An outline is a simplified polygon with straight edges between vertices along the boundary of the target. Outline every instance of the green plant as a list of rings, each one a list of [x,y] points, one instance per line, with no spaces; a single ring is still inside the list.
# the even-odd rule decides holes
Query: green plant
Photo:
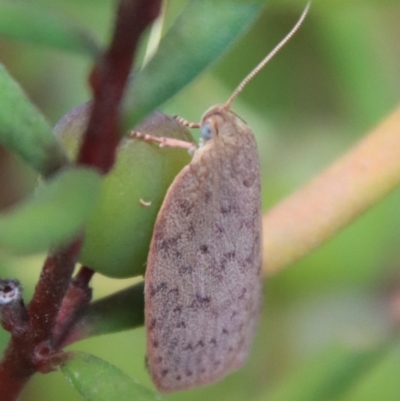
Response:
[[[2,324],[12,334],[0,367],[0,390],[4,401],[13,400],[35,372],[46,373],[58,367],[85,399],[101,400],[142,398],[153,399],[157,396],[108,363],[86,354],[61,352],[64,346],[91,336],[116,332],[140,326],[143,322],[143,287],[141,283],[92,302],[89,283],[95,271],[114,277],[130,277],[142,274],[149,239],[156,212],[173,177],[190,158],[183,152],[161,150],[147,144],[136,145],[127,137],[120,143],[121,134],[127,132],[183,87],[219,56],[260,13],[264,5],[263,1],[191,1],[168,31],[154,56],[142,70],[135,69],[132,81],[128,82],[133,57],[143,32],[159,13],[159,1],[120,0],[111,44],[106,50],[84,29],[39,4],[0,2],[0,31],[15,38],[33,41],[92,57],[95,62],[89,80],[93,93],[92,107],[81,106],[68,113],[55,129],[63,144],[52,134],[52,129],[3,67],[1,71],[0,143],[7,149],[17,155],[42,176],[43,182],[32,197],[0,216],[0,244],[4,264],[9,263],[11,256],[50,250],[32,300],[26,308],[20,296],[2,308]],[[265,273],[271,274],[303,257],[385,196],[400,181],[399,112],[395,112],[357,146],[301,190],[266,213],[264,218],[265,240]],[[389,329],[387,338],[371,347],[333,347],[311,361],[301,373],[285,379],[277,390],[268,390],[267,399],[285,400],[312,399],[362,399],[384,387],[392,392],[385,399],[398,399],[399,390],[391,376],[398,363],[398,345]],[[178,127],[171,118],[152,115],[143,124],[160,135],[190,138],[190,134]],[[107,208],[128,214],[132,221],[100,220]],[[344,19],[337,27],[332,17],[324,32],[339,31],[344,36],[352,24]],[[358,82],[359,75],[344,63],[337,68],[350,83]],[[19,284],[12,280],[3,280],[3,291],[7,296],[19,291]],[[353,103],[372,119],[368,101],[361,96]],[[134,238],[137,220],[149,230],[142,241]],[[226,394],[246,398],[236,386],[225,385]],[[117,229],[121,229],[112,252],[104,248]],[[340,44],[339,37],[332,49],[340,55],[346,45],[354,49],[354,43]],[[254,392],[252,398],[264,398],[264,379]],[[105,239],[99,236],[108,227],[115,221],[118,227]],[[152,199],[151,215],[138,201]],[[354,40],[359,57],[367,58],[359,41]],[[84,265],[72,280],[73,269],[79,259]],[[132,241],[139,245],[128,254],[122,254]],[[321,19],[328,13],[316,5]],[[384,116],[376,111],[374,123]],[[110,173],[117,153],[117,167]],[[271,287],[279,279],[278,275],[271,279]],[[76,146],[83,133],[82,145]],[[127,191],[120,194],[118,185]],[[120,200],[126,209],[120,209]],[[212,82],[208,90],[215,89]]]

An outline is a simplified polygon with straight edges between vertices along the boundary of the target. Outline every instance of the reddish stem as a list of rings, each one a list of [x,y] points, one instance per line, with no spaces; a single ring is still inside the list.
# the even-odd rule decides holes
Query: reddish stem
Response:
[[[47,257],[40,279],[28,309],[29,323],[25,332],[18,335],[13,335],[0,365],[0,387],[3,401],[13,401],[36,370],[36,350],[43,343],[50,343],[53,329],[62,300],[68,288],[69,283],[80,248],[80,239],[68,246]]]
[[[35,373],[35,369],[30,360],[30,356],[26,352],[26,348],[24,345],[24,340],[12,337],[3,357],[3,359],[0,365],[0,387],[3,401],[12,401],[16,399],[31,376]]]
[[[96,168],[103,173],[108,172],[114,162],[116,148],[119,141],[119,109],[137,45],[143,31],[157,16],[160,10],[160,0],[120,0],[118,9],[114,35],[109,49],[93,68],[90,78],[94,96],[91,115],[78,159],[78,163]],[[54,332],[61,306],[70,285],[73,270],[80,251],[81,241],[76,239],[71,245],[59,250],[47,258],[33,298],[29,306],[29,323],[26,331],[17,337],[13,334],[0,365],[0,392],[2,401],[12,401],[16,399],[31,376],[38,371],[46,371],[47,367],[51,367],[51,356],[60,361],[60,354],[54,344]],[[84,268],[77,277],[78,283],[87,288],[93,272]],[[49,358],[49,362],[46,366],[46,354]]]
[[[45,341],[46,339],[50,338],[54,327],[61,304],[69,286],[70,281],[80,250],[81,244],[81,240],[77,240],[67,247],[59,250],[53,255],[48,256],[44,266],[32,300],[28,308],[30,319],[30,329],[37,342]]]
[[[116,27],[110,48],[99,63],[93,69],[90,76],[90,82],[94,95],[94,99],[90,118],[78,159],[80,164],[95,166],[99,168],[101,172],[108,172],[114,162],[116,147],[120,139],[119,124],[119,108],[130,71],[134,54],[142,32],[157,16],[160,10],[160,0],[139,0],[135,1],[129,0],[122,0],[119,4]]]
[[[73,279],[65,296],[58,315],[56,325],[53,332],[53,344],[58,350],[62,345],[64,340],[68,335],[74,325],[79,314],[90,303],[92,296],[92,291],[89,285],[90,281],[94,274],[93,270],[86,267],[82,267],[74,279]]]
[[[82,266],[77,274],[75,278],[75,280],[77,283],[78,281],[81,286],[88,286],[94,274],[94,271],[91,269],[85,266]]]

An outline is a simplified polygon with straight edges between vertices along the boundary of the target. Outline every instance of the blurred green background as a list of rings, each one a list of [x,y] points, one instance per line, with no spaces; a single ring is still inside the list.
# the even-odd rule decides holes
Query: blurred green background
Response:
[[[343,153],[397,107],[400,93],[400,2],[393,0],[313,2],[310,13],[301,29],[268,66],[246,89],[234,103],[233,110],[245,119],[256,135],[262,164],[263,206],[266,210],[304,184]],[[333,378],[329,365],[337,367],[331,357],[339,358],[343,349],[346,355],[372,348],[394,336],[400,317],[400,188],[321,248],[265,282],[265,302],[261,324],[249,363],[241,370],[214,386],[167,396],[172,400],[216,399],[220,400],[279,399],[277,387],[297,388],[300,394],[309,381],[305,379],[296,387],[290,379],[300,372],[309,372],[310,378],[327,369],[327,378]],[[290,29],[297,19],[304,5],[298,1],[269,2],[256,23],[220,61],[162,107],[162,111],[198,121],[205,110],[213,104],[225,101],[239,82]],[[91,97],[85,80],[92,62],[87,58],[41,46],[0,38],[0,60],[53,125],[72,107]],[[113,363],[144,384],[152,386],[144,366],[145,338],[143,329],[86,340],[71,347],[91,353]],[[102,42],[109,38],[115,2],[110,0],[34,0],[39,4],[67,14],[89,28]],[[4,210],[32,190],[36,182],[35,174],[6,152],[0,151],[0,205]],[[341,373],[352,383],[345,396],[337,398],[326,386],[319,399],[316,392],[304,400],[355,399],[366,390],[353,390],[373,381],[374,371],[382,365],[391,372],[397,367],[397,377],[400,366],[399,348],[395,343],[392,350],[373,364],[362,360],[358,369],[350,369],[351,363],[344,363]],[[36,375],[24,392],[21,401],[76,401],[81,399],[58,372],[47,375]],[[26,301],[30,298],[39,274],[44,255],[28,258],[13,258],[0,260],[0,277],[18,277],[24,286]],[[93,282],[94,294],[97,298],[129,285],[133,280],[113,280],[97,275]],[[398,379],[383,383],[376,378],[380,399],[387,400],[394,391],[400,392]],[[185,4],[185,0],[170,0],[166,24],[167,28]],[[4,347],[8,335],[0,330],[0,348]],[[365,376],[357,376],[364,369]]]

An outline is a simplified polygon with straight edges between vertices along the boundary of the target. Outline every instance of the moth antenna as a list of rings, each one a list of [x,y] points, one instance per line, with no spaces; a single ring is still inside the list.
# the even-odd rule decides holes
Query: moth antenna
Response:
[[[225,108],[228,110],[234,100],[238,95],[255,75],[268,63],[285,44],[289,41],[299,28],[303,22],[309,10],[312,1],[309,1],[306,6],[297,22],[290,31],[276,46],[241,82],[225,104]]]
[[[182,125],[187,127],[190,128],[200,128],[200,124],[198,123],[190,122],[187,120],[179,116],[175,115],[173,117],[176,121]]]

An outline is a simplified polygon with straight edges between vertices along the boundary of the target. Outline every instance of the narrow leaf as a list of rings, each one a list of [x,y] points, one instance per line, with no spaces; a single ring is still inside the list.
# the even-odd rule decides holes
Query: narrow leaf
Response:
[[[378,363],[376,363],[372,369],[359,380],[346,397],[340,398],[340,401],[374,401],[378,400],[391,401],[396,401],[400,400],[400,382],[398,376],[398,372],[400,364],[400,344],[397,342]]]
[[[263,8],[264,0],[238,0],[233,3],[229,0],[192,0],[162,40],[157,52],[144,69],[136,74],[126,102],[126,127],[132,127],[142,118],[180,90],[227,50],[241,34],[245,32]]]
[[[63,171],[46,184],[42,185],[30,199],[12,209],[7,213],[0,215],[0,247],[19,253],[28,253],[44,251],[51,246],[66,242],[78,232],[85,222],[96,200],[99,191],[101,179],[99,174],[92,170],[85,168],[75,168]]]
[[[359,378],[366,374],[385,353],[386,347],[371,350],[369,349],[365,350],[355,349],[339,346],[335,346],[327,349],[309,361],[300,369],[296,371],[285,380],[274,390],[259,398],[259,401],[265,400],[272,401],[308,401],[337,400],[349,390]]]
[[[4,67],[0,63],[0,144],[18,155],[35,169],[45,176],[48,176],[67,163],[68,160],[61,145],[53,135],[50,127],[43,116],[28,99],[20,87],[8,73]]]
[[[138,383],[116,367],[96,357],[82,353],[73,353],[70,357],[60,368],[62,373],[70,384],[78,391],[85,401],[163,401],[163,397]]]
[[[95,58],[99,53],[99,47],[89,33],[75,22],[62,15],[55,12],[46,7],[40,5],[36,2],[32,3],[3,0],[0,3],[0,35],[4,35],[14,39],[23,40],[57,48],[57,49],[90,55]]]

